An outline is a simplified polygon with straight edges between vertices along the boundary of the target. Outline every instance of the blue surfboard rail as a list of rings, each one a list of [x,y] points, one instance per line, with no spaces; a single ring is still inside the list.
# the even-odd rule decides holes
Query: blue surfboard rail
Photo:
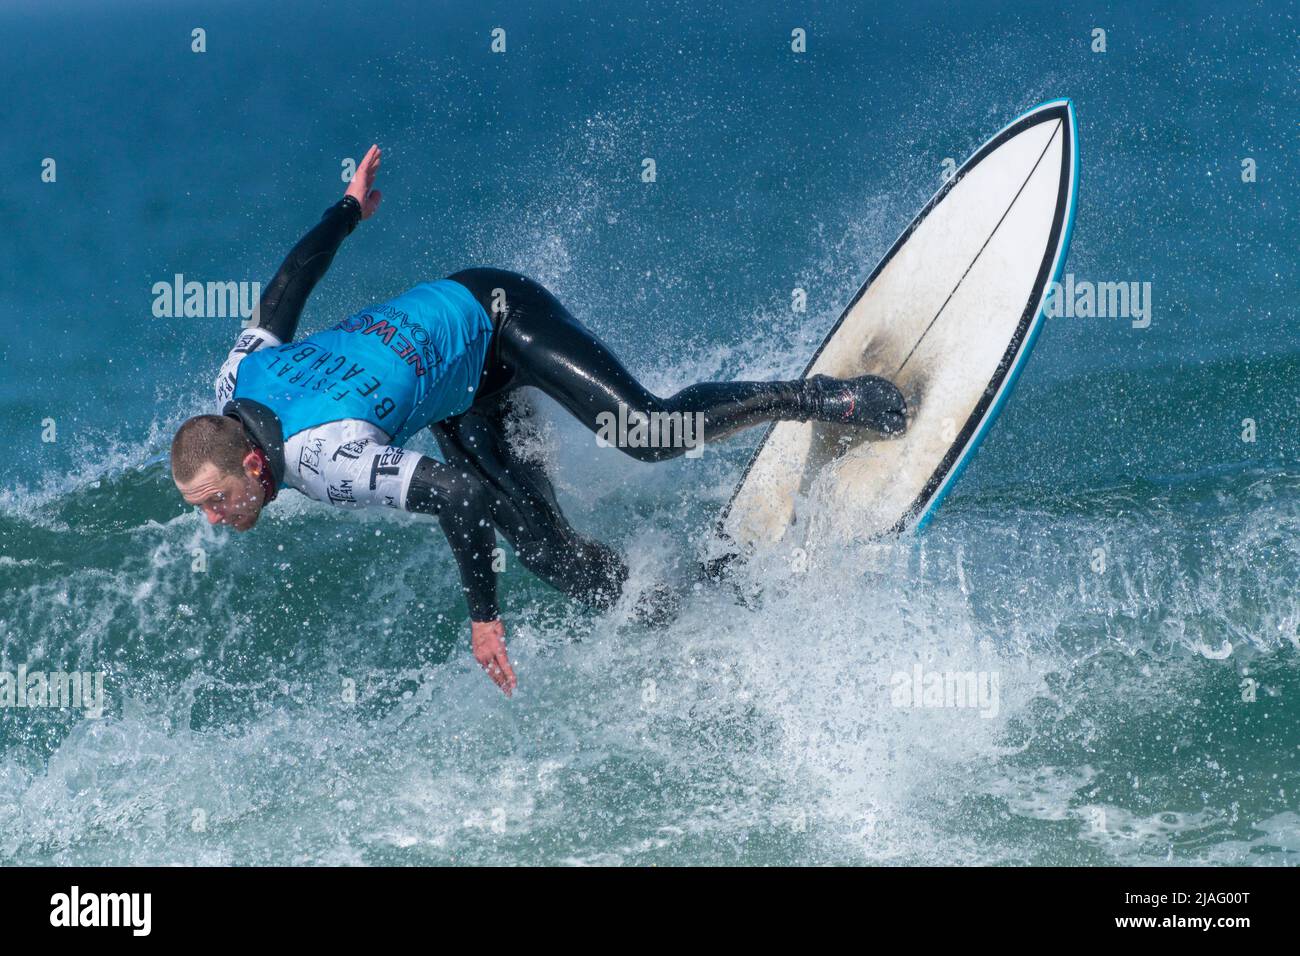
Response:
[[[960,477],[1001,412],[1014,388],[1032,350],[1045,320],[1044,309],[1048,292],[1046,287],[1039,293],[1041,301],[1028,335],[1004,381],[994,404],[986,414],[979,427],[933,497],[912,528],[917,533],[923,531],[953,486]],[[1020,121],[1045,109],[1065,106],[1069,124],[1071,144],[1071,177],[1069,201],[1065,215],[1064,233],[1059,246],[1053,271],[1047,285],[1060,280],[1072,236],[1078,197],[1078,180],[1079,172],[1077,122],[1072,99],[1059,98],[1041,103],[1023,113],[989,139],[993,140]]]

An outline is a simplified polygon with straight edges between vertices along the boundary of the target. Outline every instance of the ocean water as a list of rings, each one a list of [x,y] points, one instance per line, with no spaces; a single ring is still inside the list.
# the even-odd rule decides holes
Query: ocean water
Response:
[[[0,862],[7,864],[1295,864],[1300,858],[1300,433],[1296,253],[1297,8],[1281,3],[1000,4],[391,3],[10,2],[0,6],[0,132],[7,174],[0,178],[0,441],[0,670],[103,672],[106,709],[0,708]],[[1012,402],[930,528],[920,538],[815,547],[811,574],[782,554],[759,555],[729,588],[690,592],[679,619],[662,630],[637,625],[625,603],[602,615],[581,610],[510,562],[501,587],[520,692],[506,701],[474,665],[453,566],[436,524],[404,514],[342,512],[286,493],[246,537],[211,528],[173,492],[164,457],[174,426],[211,405],[211,381],[239,326],[235,318],[155,318],[156,281],[266,281],[296,238],[342,193],[341,162],[381,143],[383,207],[348,239],[302,321],[307,332],[419,282],[477,263],[516,269],[540,278],[659,392],[714,378],[795,374],[861,280],[956,161],[1025,108],[1058,95],[1075,99],[1082,159],[1078,217],[1066,270],[1079,280],[1151,283],[1151,318],[1051,318]],[[542,445],[573,523],[627,553],[637,586],[688,574],[759,433],[662,466],[641,465],[603,448],[544,401]],[[917,668],[995,677],[998,695],[979,708],[897,706],[898,677]],[[809,290],[808,312],[790,311],[793,287]],[[792,29],[807,30],[807,53],[790,51]],[[192,29],[206,30],[207,53],[191,52]],[[640,181],[644,158],[656,159],[657,182]]]

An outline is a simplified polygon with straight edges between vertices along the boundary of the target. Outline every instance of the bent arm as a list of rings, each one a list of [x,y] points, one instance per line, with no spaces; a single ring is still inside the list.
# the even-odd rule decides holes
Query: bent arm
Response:
[[[329,267],[344,238],[350,234],[362,217],[362,205],[350,194],[326,210],[320,222],[295,245],[263,292],[260,300],[258,320],[255,327],[268,331],[282,343],[292,342],[303,308],[310,293]]]

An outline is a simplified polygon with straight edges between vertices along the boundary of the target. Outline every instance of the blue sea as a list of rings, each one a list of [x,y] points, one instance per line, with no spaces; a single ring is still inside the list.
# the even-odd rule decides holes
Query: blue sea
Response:
[[[0,275],[0,671],[102,674],[104,711],[34,706],[0,708],[0,864],[785,864],[1295,865],[1300,859],[1300,326],[1297,313],[1297,6],[1288,3],[808,2],[236,2],[7,0],[0,8]],[[760,556],[738,571],[738,587],[692,591],[671,626],[647,628],[624,605],[587,612],[508,561],[501,592],[520,690],[507,701],[473,663],[455,570],[436,522],[402,513],[346,512],[285,492],[248,536],[212,528],[174,492],[165,456],[175,427],[212,406],[212,383],[240,319],[156,315],[157,282],[267,282],[288,249],[344,191],[343,165],[380,143],[382,207],[349,238],[304,313],[304,333],[467,265],[500,265],[539,278],[661,395],[703,380],[792,377],[945,173],[1024,109],[1056,96],[1073,98],[1080,128],[1079,208],[1066,270],[1076,281],[1150,283],[1149,317],[1049,318],[1012,401],[930,527],[920,536],[835,546],[802,576],[780,555]],[[635,587],[690,574],[760,432],[666,464],[644,465],[594,443],[555,406],[542,403],[543,448],[572,523],[627,554]],[[996,707],[899,707],[895,677],[917,669],[996,676]],[[808,310],[792,311],[792,289],[807,289]]]

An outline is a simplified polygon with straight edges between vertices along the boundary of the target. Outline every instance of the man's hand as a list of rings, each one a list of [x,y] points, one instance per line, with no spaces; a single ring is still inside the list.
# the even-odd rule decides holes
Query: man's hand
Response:
[[[471,622],[473,656],[496,684],[509,697],[517,685],[516,677],[508,660],[504,637],[505,629],[501,619],[488,622]]]
[[[361,208],[361,220],[368,219],[376,210],[382,198],[382,194],[373,188],[376,173],[381,164],[381,151],[377,145],[372,145],[360,163],[350,182],[345,195],[351,196],[357,200]]]

